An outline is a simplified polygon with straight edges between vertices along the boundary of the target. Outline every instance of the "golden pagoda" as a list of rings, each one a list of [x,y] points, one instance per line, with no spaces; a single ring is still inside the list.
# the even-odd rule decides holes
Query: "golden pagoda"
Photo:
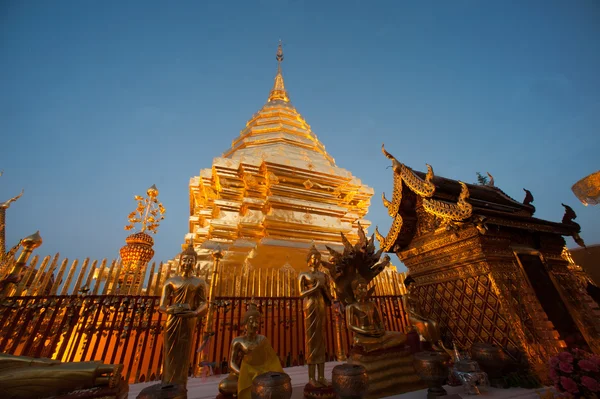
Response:
[[[368,211],[373,189],[365,185],[350,172],[337,166],[309,125],[292,104],[285,86],[282,71],[283,52],[280,41],[277,52],[277,72],[266,104],[253,115],[232,145],[222,156],[213,160],[212,168],[202,169],[199,176],[191,178],[189,187],[190,197],[189,232],[186,236],[186,244],[192,242],[199,255],[199,270],[208,270],[212,265],[211,253],[218,245],[224,252],[223,267],[271,268],[292,267],[298,271],[305,267],[307,250],[314,242],[320,250],[325,251],[325,246],[342,249],[341,232],[351,240],[357,240],[358,222],[366,229],[371,223],[363,219]]]

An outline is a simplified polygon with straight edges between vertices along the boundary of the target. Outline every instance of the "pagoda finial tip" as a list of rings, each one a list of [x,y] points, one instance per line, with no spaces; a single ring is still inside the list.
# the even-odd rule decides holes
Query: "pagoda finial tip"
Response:
[[[277,73],[275,77],[275,81],[269,97],[268,101],[281,100],[287,102],[289,101],[283,80],[281,64],[284,58],[281,38],[279,42],[276,55],[277,64]]]
[[[283,61],[284,57],[282,47],[282,41],[283,40],[279,39],[278,47],[276,55],[276,58],[279,64]]]

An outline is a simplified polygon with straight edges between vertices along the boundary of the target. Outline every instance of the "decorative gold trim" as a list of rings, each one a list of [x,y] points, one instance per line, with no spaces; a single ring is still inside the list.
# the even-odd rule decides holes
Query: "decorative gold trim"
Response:
[[[402,182],[402,177],[398,174],[394,173],[393,184],[393,189],[392,200],[390,203],[388,200],[388,205],[386,205],[386,200],[384,195],[382,195],[383,200],[386,207],[388,211],[389,216],[395,217],[399,210],[402,198],[402,191],[403,187]]]
[[[461,185],[461,192],[457,203],[455,204],[444,201],[427,198],[423,198],[423,206],[429,213],[446,220],[457,221],[462,221],[472,216],[472,206],[465,200],[470,197],[469,190],[465,183],[459,182]]]
[[[382,145],[382,152],[388,159],[392,160],[394,172],[395,174],[399,174],[404,182],[412,191],[421,196],[429,198],[435,193],[435,186],[432,182],[433,176],[434,178],[433,170],[430,165],[427,165],[428,169],[426,180],[422,179],[414,173],[411,169],[400,162],[392,155],[385,150],[384,145]]]
[[[376,226],[375,233],[376,237],[380,245],[380,247],[384,252],[388,252],[392,247],[396,240],[401,230],[403,223],[403,219],[398,213],[394,218],[392,225],[386,237],[383,237],[379,232]]]

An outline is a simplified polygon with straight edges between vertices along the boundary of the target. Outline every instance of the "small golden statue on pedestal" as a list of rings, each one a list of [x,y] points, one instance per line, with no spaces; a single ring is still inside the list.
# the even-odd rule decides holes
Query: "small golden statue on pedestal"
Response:
[[[367,300],[368,290],[368,284],[364,278],[358,277],[353,283],[354,293],[356,301],[346,307],[346,317],[348,329],[353,333],[353,341],[354,347],[359,348],[365,353],[369,353],[399,346],[404,346],[406,343],[406,335],[400,332],[385,331],[382,318],[379,310],[373,302]]]
[[[412,284],[416,281],[409,275],[404,281],[407,292],[403,297],[404,306],[408,314],[408,318],[411,325],[415,328],[419,335],[422,342],[426,342],[430,344],[435,351],[449,353],[452,357],[452,352],[447,350],[444,346],[441,340],[441,335],[439,327],[436,321],[428,318],[424,316],[417,298],[414,294]]]
[[[329,269],[334,281],[337,296],[346,306],[346,323],[353,336],[353,344],[348,363],[364,366],[370,382],[364,398],[371,399],[389,396],[420,389],[424,386],[420,378],[415,372],[410,348],[406,344],[406,335],[401,332],[385,331],[381,314],[376,304],[369,299],[375,288],[368,289],[368,284],[388,265],[390,260],[388,256],[381,258],[382,251],[375,251],[374,236],[368,239],[359,224],[359,242],[353,246],[342,233],[342,241],[345,247],[342,254],[328,247],[331,256],[330,261],[322,263]]]
[[[325,378],[324,371],[326,359],[325,325],[327,314],[326,306],[331,306],[332,301],[330,292],[331,286],[327,275],[318,270],[321,262],[321,254],[314,245],[310,248],[307,258],[309,271],[300,273],[298,279],[300,296],[303,300],[303,304],[305,332],[305,345],[306,361],[308,365],[309,381],[304,390],[305,397],[313,398],[335,397],[335,393],[329,381]],[[318,371],[318,377],[315,379],[315,371]]]
[[[188,373],[190,369],[190,359],[195,330],[198,318],[204,316],[207,310],[206,290],[206,283],[201,279],[192,275],[197,259],[197,255],[191,244],[180,254],[180,274],[170,278],[164,283],[159,311],[168,315],[164,328],[163,357],[163,368],[162,383],[144,389],[137,398],[186,398]]]
[[[283,372],[279,358],[273,349],[268,339],[263,335],[258,334],[260,323],[261,314],[254,304],[250,304],[249,310],[245,313],[242,323],[246,327],[246,331],[245,335],[237,337],[232,340],[230,353],[229,366],[230,372],[229,376],[220,382],[219,387],[220,397],[225,398],[231,398],[237,395],[238,399],[250,399],[252,383],[255,377],[268,372]]]

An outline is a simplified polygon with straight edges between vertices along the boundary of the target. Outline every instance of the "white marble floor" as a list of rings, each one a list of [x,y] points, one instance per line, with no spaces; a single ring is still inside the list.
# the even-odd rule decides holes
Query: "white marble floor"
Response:
[[[218,393],[218,384],[227,375],[218,375],[202,378],[192,378],[188,380],[188,399],[214,399]],[[549,388],[543,388],[539,390],[528,390],[519,388],[503,389],[497,389],[491,388],[488,392],[482,393],[482,397],[497,399],[515,399],[540,398],[539,394]],[[307,366],[299,366],[284,369],[287,374],[291,377],[293,388],[292,399],[303,399],[303,387],[308,381]],[[150,382],[134,384],[130,385],[128,399],[135,399],[143,388],[159,383],[156,381]],[[390,397],[387,399],[423,399],[427,397],[426,390],[421,390]],[[473,398],[473,396],[463,394],[462,387],[452,387],[446,386],[445,388],[449,395],[455,394],[454,398]],[[325,374],[330,378],[333,368],[340,363],[336,362],[330,362],[326,364]]]

